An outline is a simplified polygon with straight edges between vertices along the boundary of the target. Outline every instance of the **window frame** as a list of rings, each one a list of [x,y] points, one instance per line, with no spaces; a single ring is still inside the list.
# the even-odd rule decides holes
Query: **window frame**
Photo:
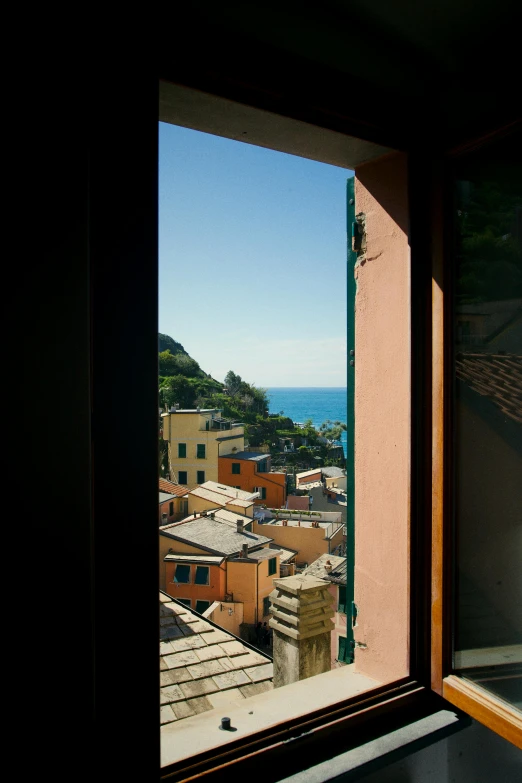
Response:
[[[188,471],[178,471],[178,483],[185,486],[188,485]],[[185,481],[182,481],[181,479],[182,473],[185,477]]]
[[[274,557],[269,559],[268,560],[268,577],[277,573],[277,556]]]
[[[423,566],[431,561],[431,526],[427,524],[411,525],[410,540],[410,675],[350,699],[341,700],[325,709],[306,713],[296,719],[214,749],[160,769],[162,779],[183,780],[185,773],[198,774],[203,771],[218,775],[233,764],[235,775],[243,774],[255,757],[257,764],[261,753],[265,764],[288,749],[287,740],[313,729],[318,741],[330,740],[336,732],[342,732],[342,743],[345,748],[348,734],[362,731],[387,733],[382,724],[383,716],[392,716],[395,725],[407,725],[417,715],[434,713],[446,704],[431,688],[429,638],[430,628],[431,572]],[[432,177],[426,175],[426,162],[421,154],[412,149],[408,154],[409,170],[409,205],[411,249],[410,339],[411,353],[411,439],[410,443],[411,467],[410,511],[412,519],[425,520],[425,508],[431,508],[432,498],[431,472],[426,473],[426,459],[431,459],[431,414],[425,422],[426,410],[431,413],[432,392],[431,377],[431,300],[432,288],[431,267],[426,264],[415,264],[413,260],[426,254],[432,259],[430,228],[431,207],[426,209]],[[422,193],[424,198],[415,199],[412,193]],[[343,131],[350,136],[350,130],[346,127]],[[373,718],[367,727],[368,715]]]
[[[205,471],[203,470],[198,470],[196,476],[196,483],[200,485],[205,483]]]
[[[186,452],[186,443],[179,442],[178,445],[178,459],[185,459],[187,455]]]
[[[231,471],[232,475],[240,475],[241,473],[241,464],[238,462],[232,462],[232,466]]]
[[[446,157],[440,161],[435,175],[436,195],[432,213],[432,233],[435,238],[432,257],[433,280],[432,293],[433,308],[432,313],[433,353],[432,360],[432,439],[434,446],[432,458],[433,483],[432,490],[432,561],[431,688],[450,703],[522,750],[522,717],[504,701],[475,683],[461,676],[453,669],[453,627],[454,607],[453,598],[454,540],[453,497],[454,423],[455,419],[453,386],[454,378],[454,347],[453,338],[457,315],[453,310],[454,299],[453,186],[456,166],[459,161],[473,156],[490,145],[501,144],[507,129],[500,128],[487,137],[475,140],[470,144],[451,149]]]

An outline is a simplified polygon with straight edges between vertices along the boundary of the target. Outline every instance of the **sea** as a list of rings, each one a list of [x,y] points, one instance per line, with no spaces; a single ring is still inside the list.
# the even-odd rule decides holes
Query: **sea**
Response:
[[[272,387],[267,389],[267,395],[269,399],[269,413],[283,413],[295,422],[304,423],[306,419],[311,419],[314,426],[318,428],[325,420],[329,419],[333,421],[339,420],[343,423],[347,423],[347,387]],[[345,456],[347,452],[347,433],[343,431],[341,440]]]

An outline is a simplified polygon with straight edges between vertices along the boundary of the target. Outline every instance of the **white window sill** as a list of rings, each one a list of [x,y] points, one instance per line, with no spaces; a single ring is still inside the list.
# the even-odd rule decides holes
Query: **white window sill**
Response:
[[[239,701],[227,697],[226,690],[220,694],[224,706],[161,727],[161,767],[165,766],[219,746],[225,745],[240,738],[322,708],[380,686],[382,683],[358,673],[352,664],[310,678]],[[219,728],[222,717],[231,717],[231,726],[237,729],[233,732],[223,731]]]

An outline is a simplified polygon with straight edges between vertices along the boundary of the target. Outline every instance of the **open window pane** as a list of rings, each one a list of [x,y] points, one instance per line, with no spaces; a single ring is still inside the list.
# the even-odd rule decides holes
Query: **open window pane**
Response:
[[[175,569],[174,578],[174,582],[181,583],[190,583],[190,565],[177,565]]]
[[[195,584],[202,585],[209,585],[209,567],[203,566],[196,566]]]
[[[456,538],[454,644],[454,669],[520,710],[522,706],[522,254],[522,206],[520,167],[501,150],[491,149],[459,165],[455,199],[457,255],[454,314],[455,328],[454,342],[455,422],[456,449],[455,470],[455,532]]]

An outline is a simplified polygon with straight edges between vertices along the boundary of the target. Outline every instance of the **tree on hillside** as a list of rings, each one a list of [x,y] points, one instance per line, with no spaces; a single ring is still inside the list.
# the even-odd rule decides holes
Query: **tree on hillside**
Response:
[[[204,375],[198,363],[187,354],[180,354],[174,355],[168,350],[159,354],[159,374],[162,376],[184,375],[186,377],[201,377]]]
[[[320,435],[326,438],[330,441],[340,441],[342,436],[342,432],[347,430],[347,425],[338,420],[333,421],[328,419],[320,425],[319,431]]]

